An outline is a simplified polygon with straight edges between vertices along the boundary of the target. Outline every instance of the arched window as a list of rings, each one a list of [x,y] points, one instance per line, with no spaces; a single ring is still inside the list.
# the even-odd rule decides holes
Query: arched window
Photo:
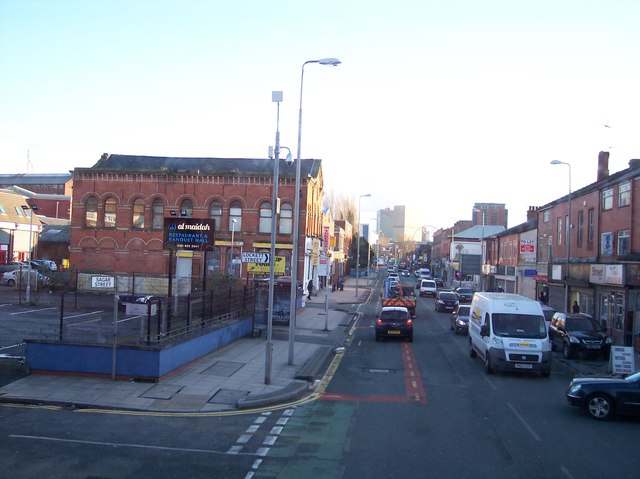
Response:
[[[116,224],[116,208],[117,206],[115,198],[108,198],[104,204],[104,218],[103,226],[109,228],[115,228]]]
[[[215,220],[215,231],[220,231],[221,227],[222,213],[222,205],[219,201],[215,201],[211,203],[209,210],[209,214],[210,218]]]
[[[192,217],[193,211],[193,204],[191,200],[190,199],[186,199],[182,201],[180,209],[180,215],[184,217]]]
[[[98,204],[97,202],[97,198],[92,196],[88,198],[85,204],[85,227],[97,227],[97,208]]]
[[[292,229],[293,211],[291,205],[287,203],[281,205],[280,209],[279,230],[280,234],[292,234]]]
[[[164,205],[162,199],[155,199],[152,204],[152,229],[162,229],[164,224]]]
[[[132,226],[134,228],[144,228],[145,218],[145,203],[143,199],[139,198],[134,201],[133,205]]]
[[[259,233],[271,233],[272,210],[270,202],[265,202],[260,205],[259,222]]]
[[[236,233],[242,229],[242,206],[239,201],[235,201],[230,205],[229,212],[229,219],[228,230],[232,232],[232,228]],[[235,225],[233,221],[235,218]]]

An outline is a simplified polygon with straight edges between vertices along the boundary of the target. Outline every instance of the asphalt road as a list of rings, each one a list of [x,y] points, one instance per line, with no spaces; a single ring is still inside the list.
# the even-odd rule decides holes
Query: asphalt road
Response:
[[[395,477],[424,478],[599,478],[614,474],[618,478],[635,478],[640,467],[637,445],[640,438],[639,420],[619,418],[609,422],[596,422],[565,402],[564,393],[573,371],[557,360],[550,378],[517,374],[486,374],[480,360],[468,358],[467,337],[454,335],[449,329],[449,314],[433,312],[433,298],[419,298],[413,344],[395,340],[376,342],[372,327],[379,297],[373,293],[371,303],[360,306],[362,316],[356,326],[351,343],[319,387],[325,393],[318,399],[268,411],[252,411],[237,415],[195,415],[187,417],[167,417],[157,414],[142,415],[36,407],[0,407],[0,441],[2,470],[6,477],[205,478],[365,478],[370,479]]]

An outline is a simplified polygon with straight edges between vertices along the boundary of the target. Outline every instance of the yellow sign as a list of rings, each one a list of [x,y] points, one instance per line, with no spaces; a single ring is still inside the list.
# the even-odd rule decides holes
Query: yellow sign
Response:
[[[247,272],[250,274],[269,274],[270,270],[270,263],[263,264],[247,262],[249,263],[246,263],[247,267]],[[274,263],[274,275],[283,275],[285,271],[285,257],[280,257],[276,256]]]

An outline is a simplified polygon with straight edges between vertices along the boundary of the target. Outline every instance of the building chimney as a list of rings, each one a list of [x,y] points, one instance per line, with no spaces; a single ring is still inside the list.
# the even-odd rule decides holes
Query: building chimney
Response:
[[[640,167],[640,159],[631,159],[629,162],[629,168],[633,169],[638,168]]]
[[[609,176],[608,162],[609,158],[609,152],[600,151],[598,155],[598,162],[597,181],[601,181]]]
[[[534,206],[529,206],[529,208],[527,212],[527,221],[529,221],[537,218],[537,208]]]

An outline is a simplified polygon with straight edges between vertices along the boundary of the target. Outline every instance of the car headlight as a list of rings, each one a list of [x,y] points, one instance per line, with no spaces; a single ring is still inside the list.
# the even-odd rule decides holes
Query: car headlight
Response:
[[[493,347],[497,349],[504,349],[504,344],[502,339],[498,337],[494,337],[490,340],[490,344],[492,348]]]
[[[548,340],[543,340],[542,343],[541,348],[543,352],[546,352],[551,350],[550,343],[550,341]]]
[[[569,339],[570,343],[575,344],[580,344],[580,340],[577,338],[573,336],[569,336]]]
[[[580,384],[576,384],[572,386],[571,386],[568,392],[568,393],[572,395],[576,395],[580,390],[581,389],[581,385]]]
[[[458,318],[457,323],[460,326],[464,326],[465,324],[465,322],[459,319]]]

